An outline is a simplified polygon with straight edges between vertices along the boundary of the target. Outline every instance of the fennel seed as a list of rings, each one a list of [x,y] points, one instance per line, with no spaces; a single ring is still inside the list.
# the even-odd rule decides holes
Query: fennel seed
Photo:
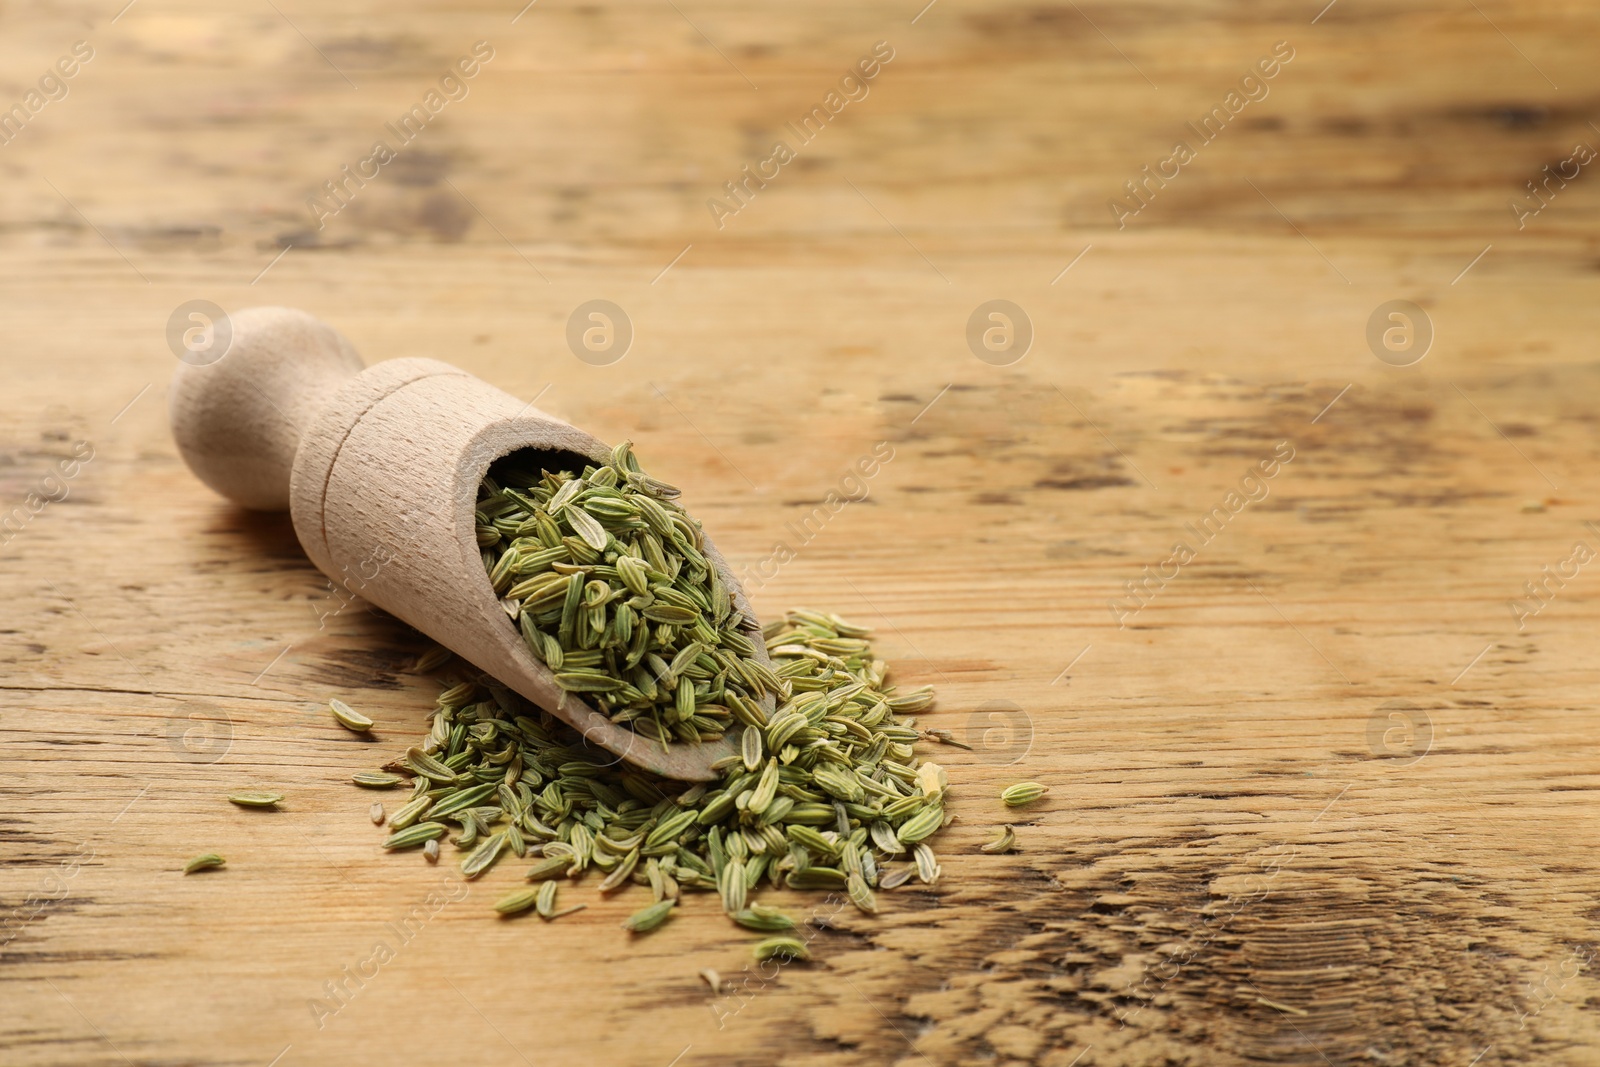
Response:
[[[236,805],[243,807],[265,809],[274,809],[285,797],[281,794],[263,791],[242,791],[229,794],[227,799]]]

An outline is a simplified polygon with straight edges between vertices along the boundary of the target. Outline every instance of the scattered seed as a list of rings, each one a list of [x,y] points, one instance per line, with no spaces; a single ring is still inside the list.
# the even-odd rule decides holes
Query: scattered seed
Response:
[[[1006,825],[1001,830],[996,839],[980,847],[980,851],[992,854],[1006,853],[1012,850],[1015,842],[1015,834],[1012,826]]]
[[[182,872],[186,875],[199,871],[221,867],[227,861],[221,856],[213,852],[193,857],[185,866]]]
[[[555,903],[560,883],[555,881],[547,881],[540,884],[537,890],[537,910],[539,915],[546,920],[550,919],[555,911]]]
[[[479,500],[480,527],[492,529],[504,571],[490,578],[524,594],[519,622],[556,672],[585,688],[603,679],[612,712],[653,738],[684,739],[680,726],[706,738],[736,727],[740,745],[716,765],[722,778],[690,787],[654,776],[587,747],[568,727],[492,681],[459,683],[442,692],[425,741],[368,781],[396,787],[415,774],[407,801],[388,816],[387,848],[419,847],[434,861],[448,833],[461,851],[463,877],[477,876],[509,851],[531,857],[522,891],[549,920],[583,907],[560,907],[557,884],[595,869],[602,893],[648,885],[650,904],[629,917],[624,928],[643,934],[668,921],[685,893],[716,893],[734,923],[764,935],[794,934],[795,919],[757,900],[764,886],[837,893],[870,914],[881,891],[941,873],[928,843],[947,823],[947,774],[914,753],[925,733],[902,714],[925,707],[931,698],[921,690],[900,701],[860,628],[824,613],[793,611],[763,630],[771,664],[751,658],[756,646],[720,609],[726,590],[709,595],[688,579],[698,549],[687,529],[646,494],[624,502],[639,509],[630,525],[606,475],[591,471],[579,489],[565,489],[573,480],[526,479],[540,490],[497,489],[499,504]],[[559,518],[571,508],[583,509],[608,532],[607,549],[599,553]],[[692,613],[699,620],[661,638],[644,609],[653,604]],[[529,511],[517,499],[542,494],[544,503]],[[608,645],[607,630],[619,625],[628,637]],[[720,591],[722,579],[707,566],[706,582]],[[559,509],[550,502],[559,491],[571,494]],[[777,698],[770,713],[760,703],[768,692]],[[773,956],[802,957],[779,946]]]
[[[623,923],[623,928],[634,933],[644,933],[655,929],[668,919],[676,903],[672,900],[663,900],[633,913]]]
[[[929,729],[922,731],[922,736],[930,740],[960,748],[969,751],[973,751],[973,746],[957,740],[949,730],[941,729]]]
[[[464,878],[473,879],[491,867],[498,859],[505,847],[507,840],[505,833],[501,832],[492,835],[474,849],[461,864],[461,872]]]
[[[437,839],[446,833],[447,828],[443,823],[433,822],[421,822],[393,833],[383,841],[382,847],[389,850],[412,848]]]
[[[273,808],[285,798],[282,794],[260,791],[244,791],[230,794],[226,799],[238,806],[254,808]]]
[[[1018,807],[1029,804],[1039,799],[1048,792],[1048,787],[1034,782],[1025,782],[1012,785],[1001,791],[1000,797],[1007,806]]]
[[[417,822],[433,806],[433,799],[425,793],[415,797],[400,808],[389,820],[391,830],[398,830],[403,829]]]
[[[359,786],[376,789],[389,788],[402,784],[405,780],[402,776],[388,772],[379,771],[358,772],[352,776],[353,783]]]
[[[732,916],[735,922],[749,929],[764,932],[777,932],[795,928],[795,921],[779,908],[757,904],[740,911]]]
[[[906,884],[916,872],[916,868],[912,865],[906,864],[904,865],[897,865],[882,872],[879,879],[879,888],[885,890],[891,890]]]
[[[385,810],[382,802],[374,802],[369,810],[369,814],[372,821],[375,825],[382,825],[385,820]]]
[[[535,906],[539,898],[539,889],[520,889],[505,896],[495,903],[494,909],[502,915],[510,915],[517,914]]]
[[[753,948],[754,959],[762,962],[772,959],[807,961],[811,958],[806,944],[793,936],[776,936],[759,941]]]
[[[714,996],[720,996],[721,990],[721,978],[718,972],[712,969],[707,968],[699,971],[699,976],[706,982]]]
[[[371,730],[374,724],[374,720],[354,710],[341,700],[336,698],[329,701],[329,706],[336,721],[341,725],[355,732],[364,733]]]

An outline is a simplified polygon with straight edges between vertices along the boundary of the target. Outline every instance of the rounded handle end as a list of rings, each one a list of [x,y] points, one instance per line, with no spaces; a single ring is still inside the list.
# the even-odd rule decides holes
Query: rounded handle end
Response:
[[[281,307],[253,307],[231,313],[215,327],[221,353],[206,362],[184,360],[174,376],[169,401],[170,424],[180,454],[194,474],[217,493],[245,507],[257,510],[284,510],[289,507],[291,473],[298,444],[324,401],[339,385],[362,370],[363,362],[349,341],[336,330],[301,310]]]

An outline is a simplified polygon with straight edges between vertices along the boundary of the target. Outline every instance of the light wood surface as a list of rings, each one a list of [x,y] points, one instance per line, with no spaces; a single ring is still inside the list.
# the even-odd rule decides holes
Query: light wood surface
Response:
[[[1585,553],[1600,550],[1596,425],[1600,178],[1586,165],[1520,228],[1510,202],[1600,134],[1593,6],[1557,3],[1116,4],[566,4],[378,5],[139,3],[0,8],[0,107],[18,100],[81,39],[94,54],[0,151],[0,275],[6,317],[0,455],[0,559],[6,699],[0,709],[0,1057],[5,1064],[1014,1064],[1583,1064],[1600,1062],[1593,853],[1599,605]],[[300,551],[288,521],[227,506],[183,468],[167,431],[168,316],[189,300],[302,307],[338,327],[367,359],[439,357],[608,441],[628,437],[705,523],[763,615],[812,604],[873,625],[898,678],[939,688],[935,725],[978,747],[930,751],[953,781],[940,884],[883,894],[883,914],[834,913],[812,942],[818,962],[743,982],[749,942],[704,899],[653,936],[629,942],[623,896],[551,924],[496,921],[488,907],[519,867],[465,885],[414,856],[388,856],[349,777],[420,738],[436,683],[403,672],[424,644],[404,625],[337,598]],[[320,232],[306,204],[482,40],[494,56]],[[719,229],[706,205],[881,42],[895,53],[853,101]],[[1107,205],[1284,40],[1295,50],[1268,85],[1120,230]],[[1420,363],[1394,368],[1367,349],[1368,318],[1392,299],[1424,307],[1436,337]],[[994,367],[968,350],[968,317],[992,298],[1024,308],[1035,336],[1021,362]],[[635,333],[626,357],[601,367],[568,350],[568,316],[595,298],[624,307]],[[1110,606],[1209,517],[1221,527],[1120,629]],[[396,951],[336,1014],[313,1007],[383,939]],[[856,503],[826,507],[880,441],[893,450]],[[352,738],[322,708],[335,695],[378,719],[375,742]],[[235,810],[221,795],[246,784],[286,793],[280,813]],[[994,794],[1022,778],[1052,786],[1037,807],[1007,813]],[[714,998],[696,972],[709,966],[745,986],[744,998]],[[976,848],[1014,820],[1023,851],[998,858]],[[215,848],[229,866],[185,879],[183,862]]]

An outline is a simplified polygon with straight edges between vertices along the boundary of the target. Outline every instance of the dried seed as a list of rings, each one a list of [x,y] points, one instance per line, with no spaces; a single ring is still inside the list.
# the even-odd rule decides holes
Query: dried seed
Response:
[[[481,874],[496,862],[504,849],[507,840],[505,832],[492,834],[481,844],[476,847],[462,863],[460,868],[463,877],[470,880]]]
[[[415,797],[396,812],[389,820],[391,830],[401,830],[417,822],[431,807],[434,801],[425,793]]]
[[[862,912],[868,914],[877,914],[877,906],[875,897],[860,873],[850,873],[847,879],[847,894],[854,905]]]
[[[437,863],[440,853],[440,847],[437,839],[427,841],[423,849],[424,856],[430,864]]]
[[[379,771],[358,772],[352,776],[352,783],[367,788],[391,788],[406,781],[402,776],[388,772]]]
[[[795,921],[779,908],[756,904],[732,915],[733,920],[740,925],[750,929],[762,932],[777,932],[795,928]]]
[[[753,948],[753,954],[756,961],[764,962],[771,959],[808,961],[811,957],[805,943],[792,936],[776,936],[759,941]]]
[[[525,876],[530,881],[538,881],[563,877],[571,866],[571,857],[566,855],[555,855],[546,857],[529,869]]]
[[[495,903],[494,909],[503,915],[513,915],[527,910],[538,902],[540,889],[520,889],[505,896]]]
[[[424,822],[412,825],[391,834],[382,844],[383,848],[392,850],[416,847],[443,836],[448,829],[443,823],[431,822]]]
[[[890,703],[896,694],[863,637],[824,613],[793,612],[762,630],[774,665],[748,659],[756,644],[741,635],[751,624],[703,554],[697,530],[660,500],[635,494],[636,516],[613,502],[633,485],[618,472],[591,469],[583,476],[517,474],[507,491],[485,482],[480,523],[497,531],[491,568],[510,554],[505,588],[538,580],[519,608],[523,631],[544,662],[586,692],[586,702],[651,738],[707,740],[738,724],[740,745],[715,764],[721,780],[686,788],[592,751],[564,725],[497,684],[462,683],[441,694],[425,745],[408,752],[399,770],[416,772],[410,797],[391,817],[389,842],[437,856],[448,818],[460,824],[463,873],[478,874],[506,852],[533,849],[531,908],[561,880],[597,867],[603,893],[648,884],[652,903],[627,925],[642,932],[668,920],[682,890],[716,890],[732,921],[765,934],[792,930],[793,919],[751,900],[764,880],[776,888],[838,893],[866,912],[877,908],[877,894],[918,876],[935,881],[942,872],[926,843],[950,820],[943,802],[949,778],[937,765],[919,762],[912,746],[926,737]],[[582,480],[566,507],[584,509],[608,531],[605,553],[583,540],[549,503],[562,486]],[[651,607],[683,611],[679,625],[648,619]],[[572,912],[547,896],[549,919]],[[382,772],[368,781],[397,786],[403,778]],[[547,555],[532,571],[522,568],[541,552]],[[759,703],[775,696],[773,712]]]
[[[581,507],[567,509],[564,517],[571,525],[574,531],[588,544],[597,551],[604,551],[609,541],[609,536],[599,522],[590,515]]]
[[[725,911],[732,916],[744,910],[748,891],[744,863],[736,858],[728,862],[718,880],[718,886]]]
[[[230,794],[227,799],[236,805],[244,807],[272,809],[285,798],[282,794],[260,791],[243,791]]]
[[[423,674],[431,672],[442,666],[452,655],[452,651],[442,646],[436,645],[419,656],[408,672],[414,674]]]
[[[1007,824],[1001,830],[996,839],[980,847],[980,851],[987,853],[994,854],[1009,852],[1013,849],[1015,838],[1013,827]]]
[[[721,990],[721,978],[717,971],[708,968],[699,970],[699,976],[706,982],[714,996],[720,996]]]
[[[385,820],[385,810],[382,802],[374,802],[369,809],[369,815],[373,823],[381,826]]]
[[[457,777],[456,773],[442,763],[419,748],[413,747],[406,752],[405,763],[419,775],[444,784],[453,784]]]
[[[916,872],[916,868],[908,863],[887,869],[880,875],[879,888],[885,890],[890,890],[900,887],[910,880]]]
[[[905,847],[896,835],[891,825],[884,821],[874,821],[871,825],[871,835],[874,845],[886,854],[893,855],[899,855],[905,851]]]
[[[663,900],[638,911],[629,916],[623,923],[623,928],[634,933],[644,933],[655,929],[668,919],[675,905],[675,901]]]
[[[195,857],[188,862],[182,870],[185,875],[204,870],[217,868],[223,866],[226,861],[222,856],[214,853],[207,853]]]
[[[796,871],[789,874],[785,881],[788,888],[814,890],[832,890],[845,888],[847,879],[845,873],[835,868],[813,866],[803,871]]]
[[[1048,787],[1032,782],[1025,782],[1012,785],[1001,791],[1000,797],[1007,806],[1014,807],[1024,806],[1037,800],[1048,792]]]
[[[329,701],[329,706],[336,721],[341,725],[355,732],[364,733],[370,731],[374,724],[374,720],[354,710],[341,700],[335,698]]]
[[[639,850],[636,848],[629,851],[604,880],[599,884],[599,891],[603,893],[610,892],[624,885],[634,870],[640,855]]]
[[[896,832],[898,839],[905,844],[915,844],[930,836],[942,827],[944,812],[939,804],[932,804],[925,807],[901,825]]]
[[[560,882],[552,881],[545,881],[536,889],[537,899],[536,907],[539,915],[547,921],[554,916],[556,898]]]

